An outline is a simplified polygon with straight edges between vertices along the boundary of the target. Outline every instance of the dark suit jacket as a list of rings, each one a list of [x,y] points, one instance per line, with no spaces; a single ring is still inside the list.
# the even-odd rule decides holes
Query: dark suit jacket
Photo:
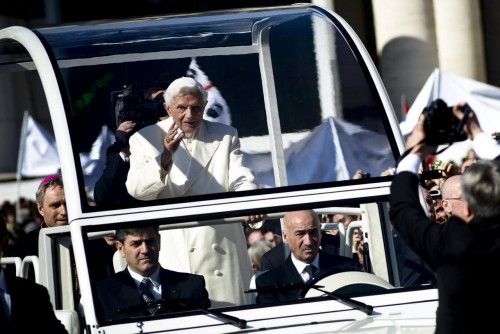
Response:
[[[129,273],[126,269],[98,283],[98,298],[100,303],[102,315],[102,320],[118,320],[138,316],[144,316],[149,314],[144,307],[142,299],[136,287],[134,280]],[[190,310],[202,308],[207,308],[211,305],[205,285],[205,281],[203,276],[188,273],[178,272],[160,268],[160,282],[162,289],[162,299],[167,301],[158,314],[170,312]],[[168,299],[175,300],[182,300],[187,305],[177,305],[173,302],[169,304]]]
[[[49,296],[47,289],[43,286],[22,278],[6,276],[6,281],[11,297],[11,316],[6,328],[4,324],[0,324],[0,330],[2,334],[6,333],[32,333],[35,327],[37,333],[67,333],[65,327],[56,317]]]
[[[135,206],[140,205],[142,202],[132,197],[127,190],[125,184],[130,166],[130,163],[123,160],[119,153],[124,144],[118,140],[107,149],[106,158],[106,164],[103,173],[96,183],[94,189],[94,199],[97,205],[112,208]]]
[[[497,301],[500,296],[500,272],[497,267],[500,263],[500,217],[484,219],[475,219],[472,223],[467,224],[457,217],[452,217],[446,224],[439,224],[431,222],[420,205],[418,197],[418,179],[416,175],[408,172],[403,172],[396,175],[391,186],[390,207],[390,216],[394,226],[404,238],[410,247],[420,256],[436,271],[437,285],[439,292],[439,306],[437,314],[437,333],[478,333],[489,332],[490,328],[497,330],[497,326],[492,319],[496,319],[498,312],[498,308],[485,305],[485,300]]]
[[[286,260],[277,267],[263,273],[256,277],[256,288],[274,287],[292,284],[304,284],[303,280],[292,262],[291,255],[289,255]],[[347,271],[361,271],[359,262],[347,257],[339,256],[332,256],[320,250],[319,259],[320,272],[315,276],[320,276],[328,272],[330,274]],[[281,301],[288,301],[297,300],[300,296],[302,289],[288,289],[280,291],[263,291],[258,293],[256,301],[258,303]]]
[[[287,244],[281,242],[262,255],[260,265],[260,270],[264,271],[272,269],[280,265],[284,261],[290,253],[290,250]],[[338,237],[326,234],[323,234],[321,241],[321,249],[327,253],[331,255],[338,255],[339,241]]]
[[[261,260],[261,271],[266,271],[278,267],[286,258],[290,251],[288,246],[282,242],[281,242],[262,255]]]

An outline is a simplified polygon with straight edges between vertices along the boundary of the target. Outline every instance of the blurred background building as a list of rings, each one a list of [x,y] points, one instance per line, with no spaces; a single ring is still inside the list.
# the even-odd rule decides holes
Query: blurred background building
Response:
[[[500,40],[500,28],[496,19],[500,12],[500,1],[490,0],[332,0],[312,0],[314,4],[336,11],[350,24],[360,37],[379,70],[397,115],[402,120],[407,109],[411,105],[427,79],[436,68],[500,87],[500,46],[496,41]],[[213,0],[209,1],[195,0],[137,0],[132,3],[112,0],[105,1],[91,0],[77,2],[66,0],[1,0],[0,5],[0,28],[13,25],[37,27],[76,23],[85,21],[147,16],[158,16],[177,13],[188,13],[212,10],[292,4],[297,1],[272,0],[232,1]],[[6,141],[0,148],[0,156],[13,158],[0,162],[0,175],[14,176],[10,172],[15,163],[19,142],[19,132],[23,115],[2,113],[2,99],[0,99],[0,131]],[[7,94],[19,94],[19,99],[30,99],[28,90],[13,83],[7,87],[0,85],[0,96]]]

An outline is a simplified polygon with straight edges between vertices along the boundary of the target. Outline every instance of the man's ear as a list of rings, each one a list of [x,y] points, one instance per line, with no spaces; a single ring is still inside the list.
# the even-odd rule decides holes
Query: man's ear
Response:
[[[282,234],[282,240],[283,238],[282,242],[286,244],[288,244],[287,239],[287,235],[285,231],[283,231]]]
[[[43,206],[41,206],[37,204],[37,208],[39,213],[42,217],[44,217],[44,213]]]
[[[465,203],[465,207],[466,219],[466,223],[470,223],[474,217],[474,214],[469,205],[466,201]]]
[[[125,257],[124,249],[124,245],[119,241],[117,240],[115,244],[116,248],[120,253],[121,256],[124,257]]]
[[[450,206],[449,201],[444,199],[444,200],[441,201],[441,205],[445,212],[445,213],[449,214],[451,213],[451,209]]]
[[[166,112],[168,116],[171,116],[170,111],[169,104],[168,106],[166,102],[164,102],[163,105]]]

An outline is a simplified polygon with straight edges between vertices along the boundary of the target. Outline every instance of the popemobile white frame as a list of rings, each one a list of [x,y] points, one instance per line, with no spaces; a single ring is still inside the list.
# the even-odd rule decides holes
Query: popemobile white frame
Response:
[[[247,321],[246,329],[239,328],[213,315],[202,313],[187,316],[117,324],[99,328],[92,297],[90,278],[85,253],[82,229],[87,226],[108,225],[112,231],[114,224],[139,220],[160,221],[174,217],[183,223],[163,224],[161,229],[195,226],[212,223],[228,223],[222,219],[211,221],[195,217],[206,217],[207,213],[230,218],[238,211],[242,215],[264,208],[280,213],[280,208],[358,198],[364,198],[368,204],[390,194],[390,181],[324,187],[320,189],[292,190],[269,194],[254,194],[224,198],[97,212],[84,212],[82,208],[77,173],[63,100],[53,64],[43,43],[33,31],[25,27],[15,26],[0,30],[0,40],[11,39],[21,44],[32,58],[32,62],[18,64],[24,67],[35,69],[39,74],[53,125],[64,181],[70,226],[43,230],[40,236],[39,281],[48,288],[53,302],[57,293],[63,293],[62,304],[57,306],[58,310],[69,309],[75,311],[80,307],[73,304],[71,285],[72,277],[70,247],[74,252],[87,333],[177,332],[184,333],[214,333],[265,330],[275,333],[350,332],[362,333],[375,332],[433,332],[437,302],[436,289],[425,289],[410,291],[392,291],[382,294],[358,297],[354,300],[372,305],[375,311],[369,315],[343,302],[330,299],[319,299],[283,305],[237,309],[226,313]],[[287,179],[279,116],[274,110],[278,108],[268,36],[271,27],[289,19],[309,12],[331,24],[340,25],[353,42],[366,66],[384,108],[399,151],[403,151],[404,146],[398,123],[380,77],[365,47],[350,26],[337,14],[317,6],[297,5],[277,8],[252,27],[252,45],[168,51],[63,60],[56,65],[62,68],[87,65],[126,62],[138,60],[221,55],[258,54],[276,186],[287,186]],[[399,285],[388,268],[395,262],[394,247],[390,240],[386,243],[371,242],[370,252],[374,273],[381,278]],[[387,212],[369,204],[355,210],[361,210],[363,225],[371,241],[383,239],[382,234],[389,230],[390,226],[381,226],[379,216],[387,216]],[[203,14],[191,16],[194,25]],[[54,267],[61,268],[58,277],[54,277]],[[232,12],[236,16],[246,14],[243,10]],[[78,31],[79,26],[69,26],[65,29]],[[128,24],[124,20],[123,29]]]

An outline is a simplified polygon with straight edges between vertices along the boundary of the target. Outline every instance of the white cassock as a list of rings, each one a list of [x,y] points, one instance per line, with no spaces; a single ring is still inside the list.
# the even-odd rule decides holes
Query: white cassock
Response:
[[[223,124],[203,121],[194,138],[190,140],[184,139],[173,156],[173,163],[169,173],[165,174],[160,165],[164,138],[173,121],[170,117],[153,125],[144,128],[132,135],[129,141],[130,147],[130,168],[126,184],[129,193],[137,199],[148,200],[241,190],[257,189],[251,171],[242,165],[242,157],[236,129]],[[207,226],[161,231],[161,240],[160,263],[168,269],[199,274],[205,277],[212,306],[239,305],[247,303],[249,298],[242,292],[248,288],[252,273],[242,226],[238,224]]]

